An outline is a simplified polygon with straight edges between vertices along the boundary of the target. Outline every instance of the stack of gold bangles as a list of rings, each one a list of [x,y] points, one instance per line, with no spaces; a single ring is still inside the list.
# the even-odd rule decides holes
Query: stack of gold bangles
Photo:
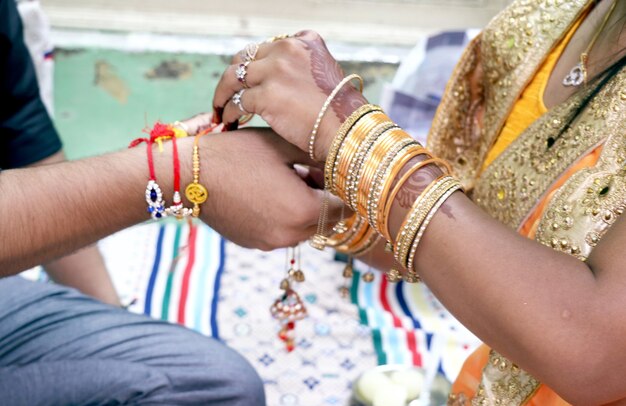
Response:
[[[448,163],[434,156],[389,119],[379,107],[367,104],[359,108],[342,124],[328,152],[324,176],[326,189],[340,198],[357,213],[346,221],[347,231],[329,236],[325,244],[353,256],[361,255],[373,247],[381,236],[392,246],[395,259],[406,270],[401,277],[408,282],[419,282],[420,278],[413,269],[415,252],[422,237],[433,216],[450,195],[461,188],[460,182],[450,174],[451,169]],[[389,218],[393,202],[404,185],[416,172],[429,165],[438,167],[440,175],[422,190],[410,209],[394,239],[390,234]]]

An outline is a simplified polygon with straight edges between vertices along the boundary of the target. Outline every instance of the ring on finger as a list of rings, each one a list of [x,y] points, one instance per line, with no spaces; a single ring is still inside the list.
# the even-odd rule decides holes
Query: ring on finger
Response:
[[[246,45],[244,49],[239,52],[239,55],[241,59],[244,63],[247,62],[251,62],[255,60],[259,49],[259,44],[257,43],[250,43]]]
[[[268,38],[265,42],[265,43],[269,43],[276,42],[276,41],[292,37],[294,35],[288,34],[281,34]]]
[[[245,109],[242,104],[242,97],[246,89],[241,89],[233,95],[232,100],[233,104],[234,104],[238,107],[241,112],[245,114],[249,114],[249,112],[245,110]]]
[[[247,61],[240,64],[239,65],[235,71],[235,74],[238,81],[242,84],[244,88],[249,88],[249,87],[246,80],[247,73],[247,68],[251,61]]]

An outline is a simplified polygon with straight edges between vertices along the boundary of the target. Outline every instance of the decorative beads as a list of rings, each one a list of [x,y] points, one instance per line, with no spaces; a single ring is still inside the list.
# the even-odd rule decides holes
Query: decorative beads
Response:
[[[147,210],[150,214],[152,219],[157,220],[165,217],[168,215],[165,208],[165,204],[163,199],[162,192],[158,184],[153,180],[149,180],[149,181],[146,187],[145,196],[146,203],[148,204]]]

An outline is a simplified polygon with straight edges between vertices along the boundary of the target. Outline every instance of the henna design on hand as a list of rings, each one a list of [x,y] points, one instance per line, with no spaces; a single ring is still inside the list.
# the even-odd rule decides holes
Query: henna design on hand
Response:
[[[409,210],[415,201],[426,188],[431,183],[443,173],[440,168],[433,164],[430,164],[419,170],[411,176],[409,178],[402,187],[396,198],[400,207]],[[446,201],[440,208],[440,212],[444,213],[449,219],[455,219],[454,215]],[[406,165],[398,176],[399,179],[412,165]]]
[[[343,79],[345,75],[343,70],[337,61],[332,57],[323,40],[309,40],[301,37],[302,33],[296,35],[297,39],[303,43],[306,50],[311,51],[311,73],[315,82],[318,87],[324,94],[329,95],[338,83]],[[331,104],[332,108],[339,120],[343,122],[356,109],[367,102],[365,98],[355,89],[349,85],[343,88],[336,96]]]
[[[400,190],[396,198],[401,208],[410,209],[414,202],[425,189],[431,183],[439,176],[441,175],[441,171],[437,166],[430,164],[414,173],[405,183]],[[407,165],[405,170],[408,170],[412,165]],[[402,172],[405,172],[404,167]]]

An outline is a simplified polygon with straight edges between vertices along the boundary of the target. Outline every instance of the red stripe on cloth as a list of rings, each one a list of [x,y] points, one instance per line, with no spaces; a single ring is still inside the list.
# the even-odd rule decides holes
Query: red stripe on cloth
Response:
[[[395,328],[399,328],[405,331],[408,348],[411,354],[413,365],[420,366],[422,365],[422,358],[417,349],[417,338],[414,331],[411,329],[405,329],[400,318],[394,313],[387,296],[387,292],[388,282],[386,277],[382,277],[380,287],[380,298],[383,309],[391,315],[393,320],[393,324]]]
[[[387,290],[388,282],[386,277],[382,277],[380,287],[380,298],[383,309],[389,313],[392,317],[394,327],[399,328],[403,327],[401,320],[396,316],[392,310],[387,297]]]
[[[196,239],[198,227],[194,225],[190,225],[188,244],[189,253],[188,254],[188,260],[183,275],[181,291],[178,309],[178,323],[185,325],[185,320],[186,307],[188,296],[191,273],[195,262],[196,244]]]
[[[407,341],[409,349],[412,354],[412,359],[413,365],[418,366],[422,366],[422,359],[421,355],[417,350],[417,339],[414,331],[410,329],[407,333]]]

